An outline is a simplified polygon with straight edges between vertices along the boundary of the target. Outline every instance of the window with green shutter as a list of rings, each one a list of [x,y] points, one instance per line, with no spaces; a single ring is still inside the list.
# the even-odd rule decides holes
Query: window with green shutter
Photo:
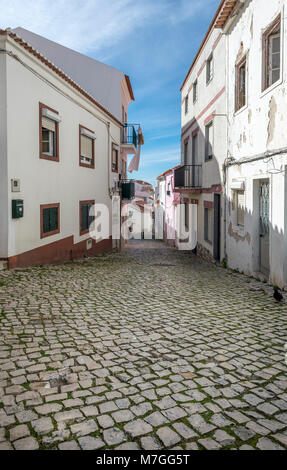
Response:
[[[94,216],[90,214],[90,210],[93,205],[94,205],[94,201],[83,201],[81,202],[80,203],[80,233],[81,235],[88,232],[91,224],[94,220]]]
[[[41,208],[41,238],[58,233],[59,233],[60,230],[59,225],[59,204],[51,204],[49,205],[42,205]]]

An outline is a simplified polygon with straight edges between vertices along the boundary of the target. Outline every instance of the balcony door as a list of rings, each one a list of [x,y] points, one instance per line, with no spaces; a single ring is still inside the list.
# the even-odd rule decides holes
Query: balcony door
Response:
[[[191,183],[192,187],[195,187],[199,185],[199,180],[198,182],[199,177],[198,172],[198,134],[194,134],[192,138],[192,158],[191,177]]]

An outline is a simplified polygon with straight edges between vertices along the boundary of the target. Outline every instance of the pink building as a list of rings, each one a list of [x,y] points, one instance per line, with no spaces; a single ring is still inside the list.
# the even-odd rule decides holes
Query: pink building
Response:
[[[176,223],[178,215],[178,206],[180,203],[180,194],[174,191],[174,170],[180,166],[175,167],[170,169],[165,172],[158,177],[158,181],[161,188],[160,202],[163,207],[164,215],[164,238],[169,245],[177,246],[177,242]]]

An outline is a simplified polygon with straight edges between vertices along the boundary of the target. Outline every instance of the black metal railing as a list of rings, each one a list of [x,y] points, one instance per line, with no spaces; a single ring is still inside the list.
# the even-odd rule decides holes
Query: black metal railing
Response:
[[[121,130],[121,143],[124,144],[134,145],[137,149],[138,142],[138,138],[136,130],[134,125],[132,124],[124,124]]]
[[[202,185],[202,165],[184,165],[174,170],[174,184],[175,188],[200,188]]]

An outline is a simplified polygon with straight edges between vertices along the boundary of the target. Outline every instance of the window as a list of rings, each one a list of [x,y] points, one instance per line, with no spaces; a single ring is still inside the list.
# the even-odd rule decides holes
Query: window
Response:
[[[91,200],[87,201],[80,201],[80,235],[83,235],[89,232],[89,230],[90,226],[94,219],[94,215],[91,215],[90,212],[91,207],[95,204],[95,200]]]
[[[184,163],[185,165],[188,164],[188,141],[184,143]]]
[[[236,97],[235,110],[237,111],[246,105],[246,73],[247,69],[246,66],[247,62],[246,61],[246,56],[236,67]]]
[[[112,144],[112,171],[114,172],[118,172],[118,146],[114,144]]]
[[[188,112],[188,94],[185,98],[185,114],[189,113]]]
[[[59,117],[58,112],[47,106],[39,102],[39,110],[40,128],[39,132],[40,136],[40,158],[55,161],[59,161],[58,141],[59,129]]]
[[[198,96],[198,81],[196,80],[193,85],[193,102],[194,104],[197,100]]]
[[[42,205],[40,206],[41,224],[41,238],[42,238],[56,234],[60,232],[60,203],[54,203],[56,204]]]
[[[245,210],[244,197],[244,191],[243,191],[240,190],[236,191],[236,211],[237,225],[240,226],[244,226],[244,214]]]
[[[79,127],[80,155],[79,156],[79,162],[80,166],[88,167],[89,168],[93,168],[95,167],[94,160],[94,141],[95,137],[94,132],[81,125]]]
[[[204,237],[205,241],[211,244],[212,244],[213,234],[213,210],[214,209],[205,207],[204,210]]]
[[[212,80],[213,76],[213,54],[212,54],[208,57],[206,65],[206,84],[207,84]]]
[[[281,18],[280,15],[276,20],[266,32],[263,36],[263,91],[269,87],[273,84],[280,79],[281,55],[281,30],[280,26]]]
[[[211,121],[205,128],[205,161],[209,161],[210,160],[213,158],[213,138],[214,134],[213,129],[213,121]]]
[[[192,164],[194,165],[198,164],[198,133],[197,133],[192,136]]]

